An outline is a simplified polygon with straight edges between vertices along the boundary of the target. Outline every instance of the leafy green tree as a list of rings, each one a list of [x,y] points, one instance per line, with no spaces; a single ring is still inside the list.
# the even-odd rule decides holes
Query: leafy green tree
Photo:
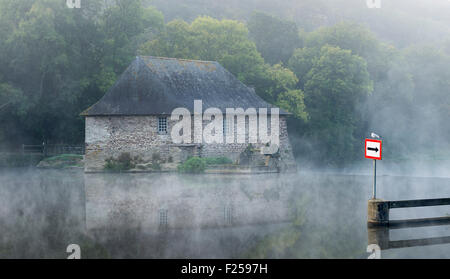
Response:
[[[357,107],[362,104],[373,90],[373,83],[370,79],[366,62],[361,57],[352,54],[351,50],[345,50],[325,44],[318,52],[306,49],[299,51],[291,58],[290,65],[301,65],[300,61],[308,61],[309,69],[302,67],[304,82],[304,100],[309,121],[304,132],[307,138],[314,143],[313,149],[308,151],[310,156],[322,162],[343,163],[355,157],[357,144],[355,139],[359,136],[354,134],[361,123],[360,115]],[[336,156],[331,157],[327,154],[332,154]]]
[[[343,50],[337,47],[327,46],[323,46],[320,52],[320,56],[315,62],[313,66],[306,76],[307,81],[304,88],[306,104],[312,121],[311,124],[319,128],[325,128],[330,125],[338,122],[347,125],[351,125],[355,123],[354,109],[358,103],[365,99],[373,89],[373,84],[369,77],[367,70],[367,64],[361,57],[354,55],[348,50]]]
[[[306,77],[308,73],[314,65],[315,61],[320,55],[320,48],[308,48],[300,48],[295,50],[293,54],[288,63],[288,67],[293,71],[298,78],[298,87],[303,89],[307,80]]]
[[[86,1],[80,9],[68,9],[65,1],[53,0],[0,0],[0,7],[0,74],[2,86],[1,98],[20,99],[20,105],[9,105],[0,110],[0,118],[9,124],[0,127],[4,134],[8,134],[10,143],[34,142],[39,143],[45,141],[54,142],[79,143],[83,141],[83,118],[78,115],[85,108],[98,100],[120,72],[126,67],[136,53],[139,38],[163,25],[162,15],[151,8],[143,9],[139,0],[127,1],[110,1],[106,3],[100,0]]]
[[[265,90],[261,95],[265,100],[272,103],[276,102],[280,94],[291,90],[295,87],[298,82],[296,75],[289,69],[285,68],[280,64],[278,64],[271,66],[266,65],[264,76],[265,74],[263,86]]]
[[[294,49],[301,47],[302,43],[299,36],[299,31],[296,24],[293,22],[282,20],[268,14],[260,12],[254,12],[248,21],[249,37],[255,42],[257,49],[261,54],[265,61],[271,64],[281,63],[286,63],[292,55]]]
[[[230,20],[219,20],[208,17],[199,17],[190,24],[179,20],[173,21],[167,24],[163,32],[154,39],[142,45],[140,49],[140,53],[146,55],[172,57],[190,59],[211,60],[220,62],[227,69],[248,85],[257,86],[258,79],[264,72],[264,60],[257,51],[255,45],[248,38],[248,31],[244,24]]]
[[[65,116],[71,105],[65,107],[65,111],[60,107],[71,103],[74,99],[75,84],[72,79],[71,74],[75,74],[70,67],[70,55],[69,50],[70,46],[66,40],[75,24],[75,14],[69,12],[62,2],[55,1],[0,1],[0,25],[6,25],[10,31],[4,33],[5,39],[0,43],[3,54],[1,72],[5,81],[23,92],[24,100],[27,104],[27,109],[20,119],[9,119],[9,115],[14,115],[14,107],[9,107],[0,113],[16,126],[15,130],[22,129],[28,134],[41,140],[45,137],[49,137],[55,130],[47,122],[56,117],[55,113],[59,113],[60,119],[67,120]]]
[[[351,50],[353,54],[360,56],[366,60],[371,78],[376,81],[385,77],[386,71],[394,50],[393,47],[384,44],[376,38],[375,34],[365,27],[356,23],[348,22],[341,22],[330,27],[322,27],[315,31],[307,34],[305,40],[305,47],[310,48],[320,48],[326,45],[336,46],[342,49]]]
[[[103,64],[111,67],[116,74],[120,74],[123,70],[130,63],[130,58],[136,55],[136,51],[138,47],[145,39],[141,36],[145,32],[156,32],[163,27],[163,15],[151,7],[147,8],[143,8],[140,0],[113,0],[106,8],[101,18],[100,26],[100,34],[103,36],[102,41],[102,50],[104,55]]]
[[[144,43],[140,46],[139,53],[144,55],[159,56],[163,57],[166,56],[170,56],[176,58],[190,58],[194,59],[198,57],[189,49],[192,49],[195,43],[193,40],[194,39],[194,35],[189,24],[181,20],[174,20],[165,25],[161,33],[158,34],[154,39]]]
[[[302,120],[306,122],[308,121],[308,113],[307,113],[304,101],[304,94],[302,90],[298,89],[294,90],[289,90],[282,93],[278,96],[276,104],[280,107],[293,114],[297,118]]]

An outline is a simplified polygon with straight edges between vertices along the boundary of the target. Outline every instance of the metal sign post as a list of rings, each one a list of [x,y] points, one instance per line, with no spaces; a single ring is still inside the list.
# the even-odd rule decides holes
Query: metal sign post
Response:
[[[366,139],[365,142],[365,158],[372,159],[373,159],[373,166],[374,171],[373,176],[373,199],[376,199],[376,161],[382,159],[382,140]]]
[[[376,161],[374,158],[373,162],[374,170],[373,185],[373,199],[376,199]]]

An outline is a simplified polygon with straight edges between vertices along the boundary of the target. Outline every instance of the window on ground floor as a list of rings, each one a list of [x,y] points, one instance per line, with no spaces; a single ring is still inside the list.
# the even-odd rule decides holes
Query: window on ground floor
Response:
[[[165,133],[163,134],[167,133],[167,117],[159,117],[158,120],[158,132],[161,133]]]
[[[231,119],[226,117],[226,115],[224,115],[223,118],[223,135],[226,136],[228,134],[232,134],[231,128],[233,123],[232,122],[234,119],[234,117],[232,118]]]

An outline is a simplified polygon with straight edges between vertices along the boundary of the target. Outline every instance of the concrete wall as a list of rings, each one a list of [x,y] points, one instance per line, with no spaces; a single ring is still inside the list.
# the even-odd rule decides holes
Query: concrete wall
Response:
[[[85,168],[85,172],[102,171],[104,167],[106,159],[112,157],[117,158],[122,152],[128,152],[133,156],[139,156],[144,162],[150,162],[152,158],[153,154],[158,154],[163,161],[172,161],[176,163],[184,161],[188,156],[197,155],[202,157],[225,156],[235,161],[239,159],[239,155],[248,145],[248,131],[246,137],[246,143],[200,144],[174,144],[171,139],[170,133],[171,129],[176,122],[167,117],[168,125],[168,134],[162,134],[158,133],[158,116],[116,116],[112,117],[104,116],[86,117],[86,145]],[[285,117],[280,116],[280,155],[282,160],[289,164],[294,164],[292,150],[288,139],[287,126]],[[204,121],[203,127],[209,122]],[[238,125],[235,125],[235,134],[237,133],[236,129]],[[261,144],[256,144],[255,147],[262,146]]]

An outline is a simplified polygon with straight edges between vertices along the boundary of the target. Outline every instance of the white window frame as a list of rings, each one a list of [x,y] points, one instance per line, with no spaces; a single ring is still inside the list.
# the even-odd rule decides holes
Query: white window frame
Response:
[[[223,135],[225,138],[227,134],[232,132],[229,130],[231,130],[230,126],[235,126],[233,125],[229,125],[230,123],[229,124],[230,119],[227,118],[225,113],[223,116]],[[234,120],[234,116],[233,119],[231,120]]]
[[[223,136],[226,136],[226,128],[227,126],[226,123],[227,125],[226,121],[226,117],[224,114],[223,121]]]
[[[167,117],[163,116],[159,116],[158,119],[158,127],[157,127],[159,135],[160,134],[167,134],[168,126],[168,124]]]

